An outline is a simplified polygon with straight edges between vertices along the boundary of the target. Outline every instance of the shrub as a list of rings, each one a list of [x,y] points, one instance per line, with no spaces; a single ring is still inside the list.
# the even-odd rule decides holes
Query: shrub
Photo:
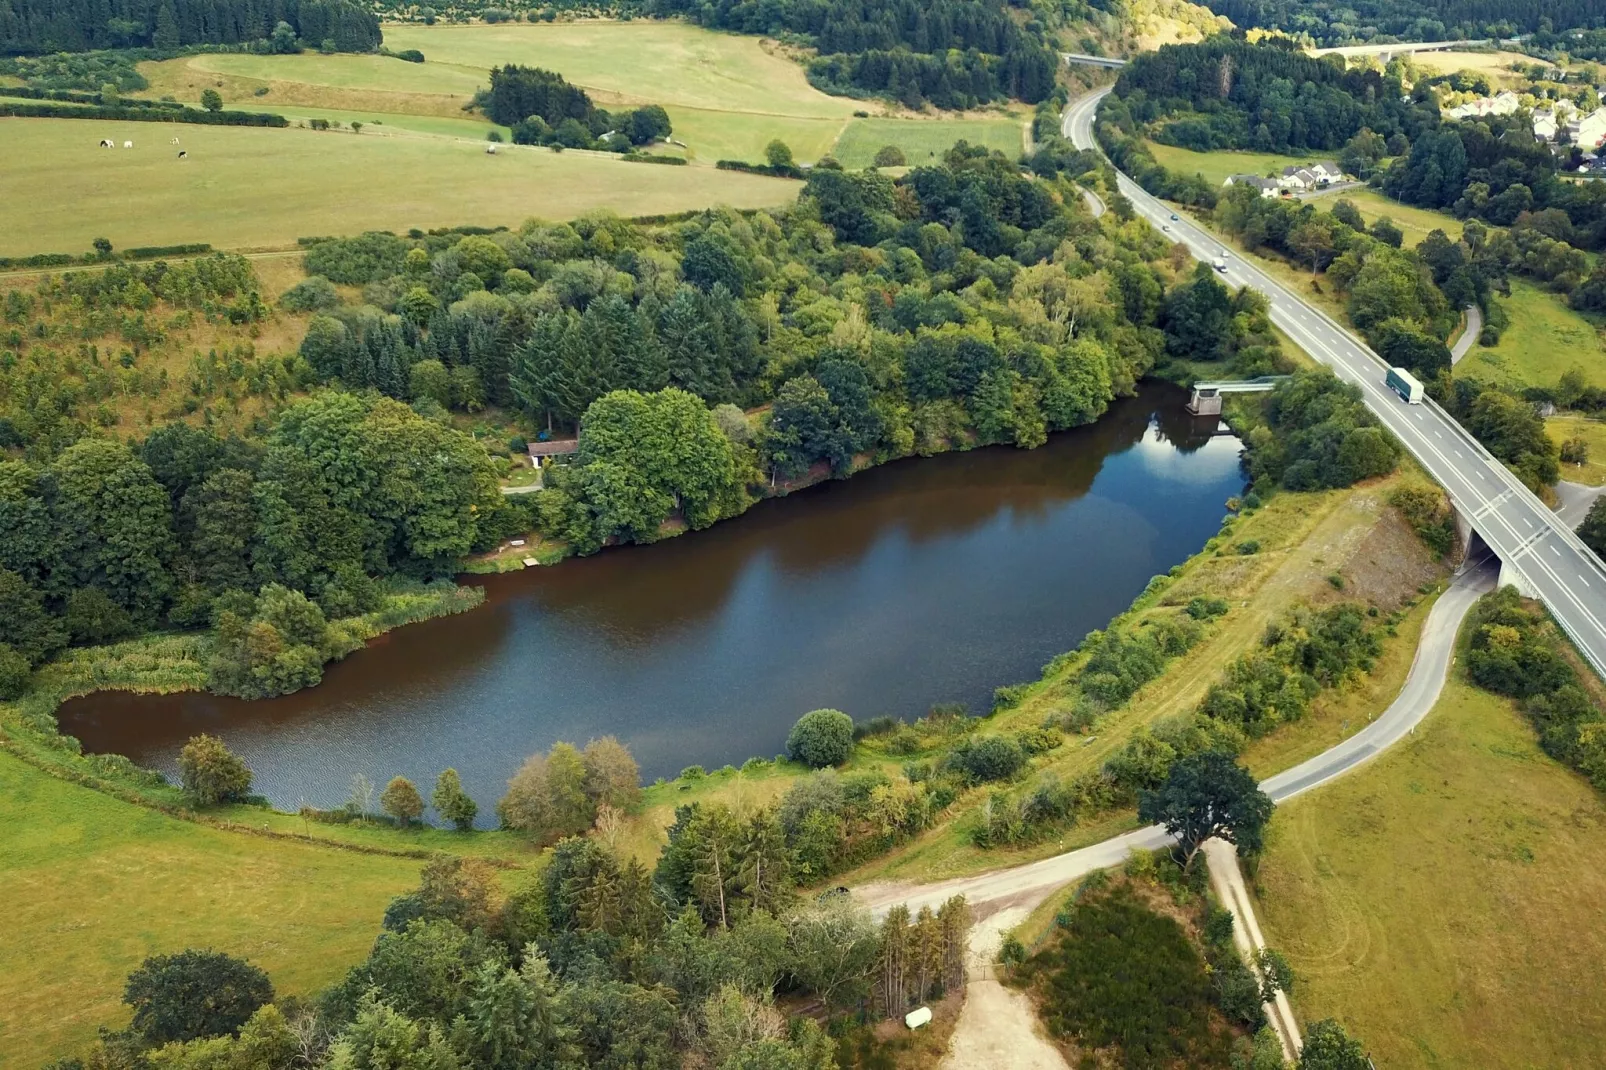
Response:
[[[1014,775],[1027,761],[1027,753],[1016,739],[1002,736],[966,737],[950,753],[947,765],[959,771],[972,782],[984,782],[1004,779]]]
[[[889,144],[884,146],[875,154],[874,163],[875,167],[895,167],[904,166],[907,162],[904,152],[898,146]]]
[[[149,957],[129,975],[122,1001],[133,1008],[131,1030],[151,1046],[232,1034],[241,1027],[257,1009],[273,1000],[274,990],[266,973],[244,961],[219,952],[191,949],[173,955]]]
[[[1256,540],[1251,539],[1242,541],[1235,545],[1235,549],[1238,554],[1246,556],[1258,553],[1260,549],[1260,543]]]
[[[1228,602],[1221,598],[1202,596],[1197,596],[1190,600],[1185,611],[1190,617],[1196,620],[1208,620],[1226,614],[1230,608]]]
[[[1103,894],[1086,894],[1059,919],[1060,933],[1051,946],[1032,958],[1033,967],[1042,971],[1048,980],[1043,992],[1046,1024],[1053,1035],[1074,1037],[1084,1048],[1120,1048],[1117,1064],[1129,1066],[1227,1066],[1226,1039],[1210,1027],[1211,986],[1206,966],[1179,921],[1146,908],[1126,889]]]
[[[288,311],[302,313],[328,310],[337,307],[341,302],[340,296],[332,282],[323,276],[313,275],[303,280],[284,293],[280,299],[280,305]]]
[[[179,761],[183,789],[198,805],[207,806],[226,800],[238,800],[247,795],[253,776],[241,759],[228,750],[221,739],[205,734],[191,738],[181,751]]]
[[[31,673],[31,667],[28,659],[7,644],[0,643],[0,700],[8,700],[20,697],[26,689]]]
[[[795,723],[788,736],[787,747],[789,756],[814,768],[821,768],[838,765],[847,760],[852,751],[854,727],[851,718],[838,710],[822,709],[806,713]]]

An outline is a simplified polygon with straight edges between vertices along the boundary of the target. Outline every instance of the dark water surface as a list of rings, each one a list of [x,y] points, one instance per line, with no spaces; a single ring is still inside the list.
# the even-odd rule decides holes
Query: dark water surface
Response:
[[[632,748],[649,780],[695,762],[711,768],[781,751],[789,725],[805,710],[833,706],[861,719],[884,713],[913,719],[936,702],[962,702],[983,713],[994,687],[1034,678],[1044,663],[1120,613],[1150,580],[1197,550],[1217,529],[1227,498],[1241,490],[1238,440],[1186,415],[1180,390],[1155,385],[1113,407],[1096,426],[1057,435],[1036,451],[1002,447],[897,463],[761,504],[740,518],[655,545],[609,550],[591,558],[486,579],[487,604],[470,613],[401,628],[329,669],[321,686],[278,699],[246,702],[198,693],[148,697],[108,691],[64,705],[60,725],[92,751],[115,751],[171,774],[184,739],[203,730],[219,735],[254,769],[256,789],[282,807],[340,805],[358,771],[378,785],[401,773],[427,791],[439,769],[455,765],[486,816],[522,757],[555,742],[616,734]]]

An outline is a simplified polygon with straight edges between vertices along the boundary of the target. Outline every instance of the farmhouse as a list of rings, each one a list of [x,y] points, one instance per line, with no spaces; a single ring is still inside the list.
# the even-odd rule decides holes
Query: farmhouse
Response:
[[[541,468],[544,459],[576,453],[579,446],[576,439],[566,439],[564,440],[533,441],[528,443],[528,454],[531,460],[532,467]]]
[[[1284,169],[1278,183],[1281,188],[1298,192],[1309,191],[1343,179],[1342,171],[1337,164],[1329,161],[1322,161],[1304,166],[1291,166]]]
[[[1228,177],[1225,182],[1224,186],[1243,185],[1250,186],[1259,190],[1262,197],[1276,197],[1281,186],[1278,181],[1253,175],[1243,174],[1235,174]]]

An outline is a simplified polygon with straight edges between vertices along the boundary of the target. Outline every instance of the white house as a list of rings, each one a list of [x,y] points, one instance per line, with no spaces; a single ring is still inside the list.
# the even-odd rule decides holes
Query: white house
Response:
[[[1253,175],[1243,174],[1237,174],[1227,177],[1224,186],[1243,185],[1250,186],[1259,190],[1262,197],[1277,197],[1281,185],[1278,181]]]
[[[1606,139],[1606,107],[1601,107],[1586,116],[1577,117],[1567,124],[1566,129],[1571,143],[1588,151],[1599,148]]]
[[[1444,112],[1445,117],[1456,119],[1471,117],[1493,115],[1510,115],[1518,109],[1520,102],[1517,94],[1510,91],[1503,91],[1494,97],[1480,98],[1450,109]]]

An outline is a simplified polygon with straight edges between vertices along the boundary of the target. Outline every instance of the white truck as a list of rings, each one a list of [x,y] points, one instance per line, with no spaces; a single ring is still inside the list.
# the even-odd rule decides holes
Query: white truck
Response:
[[[1415,405],[1422,403],[1425,393],[1424,385],[1406,369],[1398,367],[1390,367],[1384,383],[1399,395],[1406,403]]]
[[[1227,267],[1226,258],[1223,256],[1219,256],[1213,259],[1212,265],[1215,271],[1224,273]]]

